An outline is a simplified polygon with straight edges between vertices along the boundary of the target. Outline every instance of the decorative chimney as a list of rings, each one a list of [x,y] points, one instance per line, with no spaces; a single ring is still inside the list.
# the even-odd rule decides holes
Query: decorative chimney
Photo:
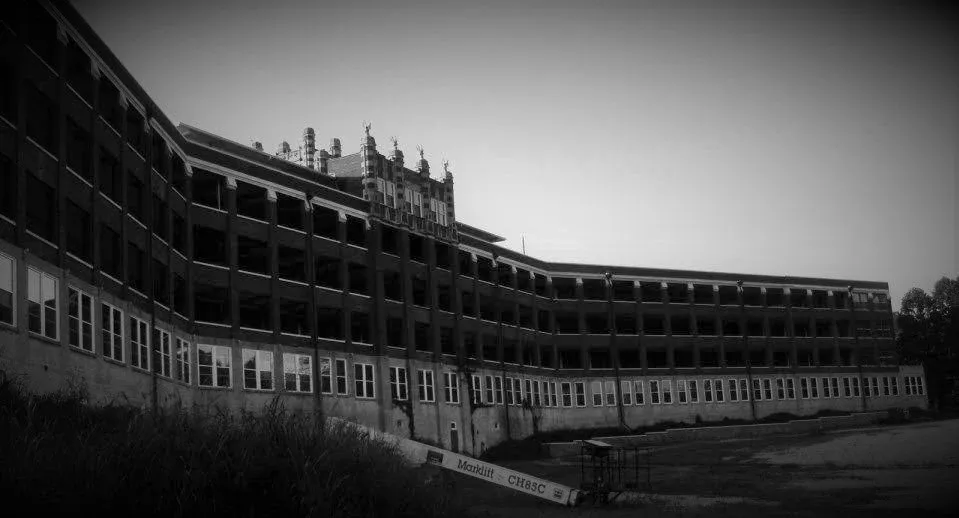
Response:
[[[420,146],[416,146],[420,156],[418,163],[418,171],[421,176],[428,178],[429,176],[429,165],[428,161],[424,158],[424,149]]]
[[[289,155],[291,151],[291,147],[287,141],[282,141],[278,148],[277,155],[285,156]]]
[[[367,123],[364,125],[365,131],[365,135],[361,141],[361,150],[363,177],[363,195],[364,199],[371,201],[375,200],[376,184],[376,168],[378,155],[376,148],[375,140],[370,134],[371,124]]]
[[[341,146],[340,139],[336,138],[332,138],[330,145],[330,158],[341,158]]]
[[[314,158],[316,151],[316,147],[315,134],[313,128],[308,127],[304,129],[303,140],[303,148],[304,152],[303,161],[307,168],[314,169]]]
[[[257,141],[253,143],[253,148],[258,151],[262,152],[263,150],[263,146],[261,142]]]
[[[325,150],[321,149],[318,154],[319,156],[318,162],[318,166],[319,174],[324,175],[324,176],[329,174],[328,169],[328,162],[330,157],[329,153]]]
[[[402,151],[398,149],[398,142],[395,137],[391,137],[391,141],[393,145],[393,150],[391,154],[391,159],[393,166],[393,178],[395,186],[395,208],[403,210],[406,202],[405,197],[404,172],[404,155]]]

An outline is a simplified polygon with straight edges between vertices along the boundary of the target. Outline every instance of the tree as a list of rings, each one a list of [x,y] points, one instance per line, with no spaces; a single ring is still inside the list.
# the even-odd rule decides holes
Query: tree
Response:
[[[954,380],[959,372],[959,362],[957,356],[959,345],[959,276],[955,280],[944,277],[935,283],[931,296],[919,288],[912,288],[903,297],[898,324],[897,347],[901,362],[907,364],[923,364],[926,371],[930,400],[934,407],[938,405],[941,399],[951,392]]]

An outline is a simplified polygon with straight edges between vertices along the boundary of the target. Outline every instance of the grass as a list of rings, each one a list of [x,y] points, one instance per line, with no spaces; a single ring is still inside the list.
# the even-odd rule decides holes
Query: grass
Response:
[[[25,394],[16,383],[0,378],[0,493],[6,501],[17,501],[21,509],[43,509],[42,514],[67,514],[162,516],[445,516],[461,513],[452,496],[431,486],[420,471],[407,466],[394,447],[368,438],[364,433],[346,425],[315,426],[311,418],[290,413],[275,399],[260,415],[219,413],[212,415],[193,410],[173,410],[153,415],[127,406],[90,407],[83,390],[75,388],[44,396]]]

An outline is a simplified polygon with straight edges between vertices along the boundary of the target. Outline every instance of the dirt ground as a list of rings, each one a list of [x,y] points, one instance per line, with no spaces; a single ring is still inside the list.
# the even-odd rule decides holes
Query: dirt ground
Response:
[[[533,517],[546,516],[609,517],[708,516],[840,516],[844,518],[878,516],[952,516],[959,510],[959,419],[915,424],[840,431],[825,434],[680,444],[652,448],[638,453],[639,489],[620,494],[612,504],[600,505],[588,501],[575,508],[565,508],[458,474],[449,474],[457,499],[469,503],[471,517]],[[559,459],[500,463],[506,467],[574,487],[580,487],[581,474],[578,456]]]

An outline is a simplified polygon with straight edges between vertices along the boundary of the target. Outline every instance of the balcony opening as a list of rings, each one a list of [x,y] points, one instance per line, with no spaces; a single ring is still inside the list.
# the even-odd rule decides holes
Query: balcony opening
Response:
[[[195,283],[194,288],[194,309],[195,317],[196,321],[224,324],[231,324],[229,289],[224,287],[210,285],[202,283]]]
[[[718,291],[720,305],[739,305],[738,288],[737,286],[720,285]]]
[[[489,296],[481,293],[479,297],[480,311],[480,318],[483,320],[492,321],[496,321],[497,317],[494,304],[492,298]]]
[[[635,301],[634,282],[626,280],[613,280],[612,285],[613,295],[613,299],[617,301],[626,301],[633,302]]]
[[[784,292],[782,288],[766,288],[766,302],[767,307],[784,307]]]
[[[346,226],[346,243],[363,248],[366,248],[367,234],[366,221],[363,219],[347,215]]]
[[[807,337],[811,336],[809,321],[806,319],[798,319],[794,318],[793,327],[793,333],[795,337]]]
[[[114,230],[105,223],[101,223],[99,244],[100,250],[100,268],[106,273],[117,279],[122,278],[122,243],[119,233]]]
[[[470,277],[474,276],[472,256],[469,252],[459,250],[457,254],[459,265],[459,274],[463,276]]]
[[[533,312],[531,307],[523,305],[519,305],[519,325],[524,328],[531,329],[533,328]]]
[[[350,262],[348,266],[349,291],[358,294],[369,295],[369,281],[368,274],[369,270],[365,264]]]
[[[714,293],[713,286],[711,285],[694,284],[693,289],[694,304],[699,304],[714,305]]]
[[[221,230],[197,225],[193,225],[193,259],[202,263],[217,264],[222,266],[226,266],[226,234]]]
[[[673,315],[671,318],[671,335],[687,335],[691,334],[691,320],[689,316],[685,315]]]
[[[241,327],[266,330],[272,330],[270,303],[270,296],[267,294],[260,294],[244,292],[239,292],[239,324]]]
[[[554,277],[552,280],[553,289],[557,299],[575,300],[578,298],[576,292],[576,278],[564,278]]]
[[[837,359],[833,347],[819,347],[819,365],[824,366],[831,366],[837,364]]]
[[[237,214],[240,215],[264,221],[268,218],[267,210],[266,189],[237,180],[236,196]]]
[[[867,338],[872,336],[871,327],[871,322],[868,320],[858,319],[855,321],[856,329],[856,336],[861,338],[865,337]]]
[[[674,368],[694,368],[695,366],[693,353],[691,350],[681,349],[676,349],[674,352]]]
[[[553,348],[550,346],[539,346],[540,360],[540,366],[544,368],[557,368],[554,362],[553,353]]]
[[[425,322],[414,322],[414,333],[415,349],[419,351],[432,351],[430,334],[431,330],[430,324]]]
[[[815,319],[815,331],[817,337],[822,337],[831,338],[834,336],[832,324],[832,321],[819,318]]]
[[[317,256],[314,260],[315,283],[318,285],[337,290],[342,288],[340,280],[340,259],[326,256]]]
[[[373,344],[373,340],[371,332],[370,318],[368,313],[364,312],[353,311],[350,315],[350,321],[351,341],[355,343]]]
[[[497,339],[494,335],[486,334],[483,337],[482,352],[484,361],[500,362],[500,358],[498,352]]]
[[[738,318],[734,317],[722,317],[723,333],[724,336],[738,336],[742,335],[742,331],[740,327],[740,322]]]
[[[765,366],[766,364],[765,351],[760,348],[750,347],[748,356],[751,366]]]
[[[452,312],[452,290],[450,286],[446,284],[439,284],[437,287],[437,308],[443,311]]]
[[[532,280],[530,276],[532,274],[527,270],[518,268],[516,272],[517,285],[517,289],[524,292],[528,293],[532,291]]]
[[[579,327],[578,316],[576,313],[565,311],[556,311],[555,314],[557,332],[561,334],[578,334],[580,331]]]
[[[476,359],[480,358],[481,351],[479,351],[477,338],[475,332],[463,332],[463,342],[464,352],[467,357],[472,359]]]
[[[312,209],[313,227],[313,231],[315,235],[338,241],[339,215],[337,211],[320,205],[313,205]],[[390,227],[384,226],[380,227],[385,230]]]
[[[619,354],[620,368],[629,369],[636,369],[641,368],[641,364],[640,351],[634,347],[619,349]]]
[[[697,331],[698,335],[705,336],[713,336],[717,335],[716,322],[715,318],[702,316],[698,316],[696,320]]]
[[[545,276],[537,274],[534,279],[534,288],[537,295],[545,297],[549,297],[549,294],[547,278]]]
[[[404,338],[403,321],[401,318],[393,317],[387,317],[386,322],[386,337],[387,345],[393,347],[404,347]]]
[[[278,248],[278,271],[279,277],[287,279],[306,282],[306,257],[305,250],[279,245]]]
[[[501,302],[501,307],[500,316],[501,322],[505,325],[516,325],[516,316],[513,309],[513,305],[511,302],[507,302],[503,301],[505,302]]]
[[[743,301],[744,305],[749,306],[762,306],[762,291],[760,287],[751,287],[747,286],[743,288]]]
[[[154,299],[162,305],[169,306],[169,270],[166,264],[154,258],[153,261],[153,293]]]
[[[700,349],[700,367],[719,367],[719,355],[717,349],[713,347],[704,347]]]
[[[169,213],[167,203],[159,197],[155,195],[153,197],[152,212],[152,232],[163,241],[169,241],[168,215]]]
[[[584,300],[607,300],[605,281],[600,279],[583,279],[583,294]]]
[[[630,335],[634,335],[638,334],[637,320],[635,314],[631,313],[620,313],[615,315],[615,325],[617,334]]]
[[[146,276],[147,272],[146,257],[142,249],[134,243],[127,242],[127,258],[128,262],[127,275],[127,281],[130,287],[142,293],[146,293]]]
[[[581,353],[579,349],[566,349],[560,348],[558,351],[558,369],[583,369]]]
[[[450,270],[452,265],[452,249],[444,243],[438,242],[434,243],[436,257],[436,266],[443,269]]]
[[[781,350],[773,350],[773,366],[780,367],[787,367],[791,365],[790,356],[789,351]]]
[[[173,274],[173,305],[172,309],[177,313],[184,316],[189,316],[188,299],[188,292],[185,278],[182,276],[177,274]]]
[[[851,324],[849,320],[837,320],[836,322],[838,334],[839,337],[851,337]]]
[[[769,320],[770,328],[770,336],[777,337],[783,337],[787,336],[785,320],[781,318],[772,318]]]
[[[643,331],[645,335],[665,335],[665,319],[663,315],[643,314]]]
[[[687,304],[689,301],[689,296],[688,285],[685,283],[668,283],[667,288],[667,294],[669,303],[678,304]]]
[[[478,279],[483,281],[490,282],[494,282],[493,273],[493,267],[491,259],[484,257],[478,257],[476,262]]]
[[[126,204],[128,213],[142,223],[146,223],[145,214],[145,208],[146,204],[144,199],[145,191],[143,182],[138,178],[133,170],[128,170],[127,173],[128,182],[126,198]]]
[[[320,307],[316,309],[317,317],[317,336],[324,338],[340,340],[344,339],[343,326],[343,320],[344,316],[343,312],[340,308]]]
[[[840,291],[834,291],[833,296],[835,307],[837,309],[849,309],[849,297],[848,293],[844,290]]]
[[[67,164],[72,170],[92,184],[93,180],[92,160],[90,144],[91,140],[89,132],[74,121],[72,117],[66,116],[66,132],[68,141],[67,146]]]
[[[411,277],[413,301],[413,304],[419,306],[426,307],[430,306],[428,285],[426,280],[422,275],[418,274]]]
[[[186,175],[186,166],[184,160],[178,154],[174,154],[172,158],[172,166],[170,182],[172,187],[181,194],[186,195],[186,187],[188,179]],[[129,110],[134,112],[137,110]]]
[[[237,235],[237,265],[238,269],[267,275],[272,275],[272,268],[270,262],[270,249],[267,242],[254,239],[241,235]]]
[[[305,201],[282,193],[277,193],[276,209],[277,211],[277,224],[281,226],[297,230],[304,230],[304,221],[303,214]]]
[[[536,364],[535,352],[536,352],[535,348],[528,346],[524,344],[521,351],[522,359],[522,365],[527,366],[535,366]],[[529,397],[529,395],[526,396]]]
[[[513,280],[512,266],[501,262],[497,263],[497,281],[500,285],[505,287],[512,288],[513,286]]]
[[[308,336],[312,333],[310,325],[309,312],[309,304],[304,301],[281,299],[279,301],[280,320],[281,332],[288,333],[304,336]]]
[[[50,96],[39,88],[31,80],[20,82],[24,89],[25,105],[31,109],[26,110],[26,134],[48,152],[56,156],[58,155],[59,135],[57,112],[57,105]]]
[[[744,351],[740,348],[727,347],[725,351],[725,357],[726,365],[730,367],[738,367],[745,366],[745,356]]]
[[[537,329],[543,332],[551,332],[550,319],[550,314],[548,310],[538,310]]]
[[[587,313],[585,317],[587,333],[592,334],[609,334],[610,331],[608,323],[608,316],[604,313]]]
[[[28,171],[26,177],[26,187],[28,204],[26,202],[27,229],[39,236],[51,242],[56,242],[57,220],[56,216],[57,196],[56,190]]]
[[[192,190],[193,198],[193,202],[217,209],[226,210],[225,181],[224,177],[199,168],[195,168],[192,180],[193,186]]]
[[[812,290],[812,304],[814,308],[818,308],[823,309],[829,307],[828,296],[828,292],[825,290]]]
[[[612,368],[611,358],[608,350],[591,349],[588,354],[590,369],[607,369]]]
[[[409,240],[409,248],[410,260],[416,261],[422,263],[426,263],[426,258],[425,241],[423,237],[416,234],[411,233],[408,238]]]
[[[648,368],[665,368],[669,367],[666,351],[660,350],[647,350],[647,364]]]
[[[763,319],[759,317],[751,317],[747,319],[747,335],[755,337],[766,336],[764,326]]]
[[[460,295],[461,299],[462,315],[467,316],[476,317],[476,304],[474,291],[463,290]]]
[[[807,290],[803,289],[790,289],[790,306],[796,308],[804,308],[809,307],[807,296]]]
[[[440,348],[442,354],[455,355],[456,351],[454,346],[453,331],[451,327],[440,326]]]
[[[92,262],[92,237],[91,233],[92,227],[89,213],[71,200],[68,200],[66,204],[66,222],[65,220],[66,232],[67,250],[79,258],[88,262]]]
[[[642,302],[654,302],[661,303],[663,300],[663,296],[660,282],[640,282],[640,293]]]

